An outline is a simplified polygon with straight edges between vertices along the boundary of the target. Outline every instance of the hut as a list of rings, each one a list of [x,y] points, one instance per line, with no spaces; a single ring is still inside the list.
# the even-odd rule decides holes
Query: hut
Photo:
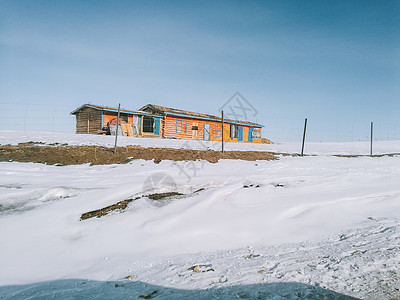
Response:
[[[76,134],[111,134],[115,135],[116,129],[118,109],[116,108],[89,104],[84,104],[70,113],[76,116]],[[147,122],[148,118],[152,120],[162,118],[159,116],[153,116],[149,113],[141,111],[130,110],[124,109],[120,109],[119,126],[120,126],[118,131],[120,135],[135,136],[149,136],[160,137],[160,131],[154,130],[149,131],[148,127],[153,125]]]
[[[161,122],[161,136],[165,138],[172,138],[195,139],[209,141],[222,141],[222,129],[223,131],[224,141],[248,142],[261,143],[262,129],[263,125],[255,123],[244,121],[225,119],[223,126],[221,117],[205,114],[192,112],[150,104],[140,107],[140,111],[162,116]]]
[[[117,131],[125,135],[132,136],[170,138],[189,139],[193,139],[209,141],[221,141],[223,136],[225,141],[248,142],[257,143],[261,143],[262,129],[263,125],[255,123],[244,121],[225,119],[223,124],[221,117],[205,114],[192,112],[160,106],[158,105],[148,104],[137,110],[131,110],[121,109],[119,122],[121,129]],[[89,104],[85,104],[70,113],[76,116],[76,133],[115,134],[115,130],[112,126],[116,126],[117,112],[116,108],[95,105]]]

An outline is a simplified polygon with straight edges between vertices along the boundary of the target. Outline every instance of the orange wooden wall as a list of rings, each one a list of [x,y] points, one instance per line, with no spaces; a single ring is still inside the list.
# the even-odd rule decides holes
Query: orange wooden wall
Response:
[[[106,126],[107,126],[108,122],[109,122],[117,117],[117,113],[113,114],[115,113],[108,112],[106,113],[104,113],[104,120],[103,127]]]
[[[117,113],[115,112],[104,112],[104,120],[103,127],[107,126],[108,122],[109,122],[117,117]],[[128,123],[132,125],[133,123],[133,119],[132,115],[128,115]]]
[[[223,137],[216,137],[213,135],[214,131],[213,129],[215,125],[221,126],[221,122],[202,120],[181,117],[169,116],[165,116],[165,119],[163,123],[163,137],[173,137],[187,139],[192,139],[192,128],[193,124],[197,123],[198,127],[198,131],[197,140],[203,140],[204,128],[204,124],[206,123],[210,124],[210,141],[221,141]],[[224,123],[224,141],[238,141],[238,138],[230,139],[230,123]],[[176,133],[176,121],[178,120],[186,121],[186,133]],[[239,125],[243,127],[243,142],[248,142],[248,138],[249,126]],[[252,143],[260,143],[262,139],[253,139]]]
[[[218,137],[214,136],[214,126],[221,126],[221,122],[213,121],[203,120],[181,117],[169,116],[165,116],[164,120],[161,118],[161,129],[160,131],[163,137],[173,137],[185,139],[192,139],[193,134],[192,130],[192,126],[196,123],[198,127],[197,138],[199,140],[203,140],[204,136],[204,124],[206,123],[210,124],[210,141],[221,141],[223,137]],[[224,141],[238,141],[238,138],[230,139],[230,123],[224,123]],[[176,121],[178,120],[186,121],[186,133],[176,133]],[[103,126],[106,126],[108,122],[116,118],[117,113],[111,112],[104,112],[104,122]],[[243,142],[248,142],[248,134],[249,126],[239,125],[243,127]],[[128,121],[132,126],[133,120],[132,115],[128,115]],[[262,139],[253,139],[252,143],[260,143]],[[147,134],[143,133],[143,135],[150,136],[154,134]]]

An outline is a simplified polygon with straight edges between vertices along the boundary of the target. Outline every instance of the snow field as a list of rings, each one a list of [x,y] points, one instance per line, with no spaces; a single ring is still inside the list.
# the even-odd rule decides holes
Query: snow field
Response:
[[[305,299],[309,298],[334,299],[340,297],[324,289],[363,299],[399,299],[400,259],[399,209],[400,205],[400,160],[399,156],[372,158],[368,157],[346,158],[319,155],[307,157],[281,157],[275,161],[248,161],[222,160],[215,164],[201,161],[191,162],[195,168],[185,176],[174,162],[164,160],[157,165],[150,161],[137,160],[121,165],[96,165],[54,166],[30,163],[0,162],[0,298],[11,299],[28,298],[36,294],[40,299],[53,297],[67,299],[73,295],[108,295],[116,299],[150,294],[156,290],[160,299],[195,297],[199,299],[221,298]],[[124,212],[116,211],[106,216],[80,221],[80,215],[134,197],[142,197],[131,202]],[[140,196],[175,190],[183,195],[157,201]]]

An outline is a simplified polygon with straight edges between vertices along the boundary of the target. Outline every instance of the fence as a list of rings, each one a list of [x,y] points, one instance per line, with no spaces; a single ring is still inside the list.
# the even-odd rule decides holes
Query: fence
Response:
[[[2,118],[0,120],[0,130],[37,131],[75,133],[75,116],[69,114],[79,105],[55,104],[41,104],[5,102],[0,102],[0,108]],[[374,141],[379,141],[400,140],[400,126],[387,123],[383,124],[377,120],[367,120],[363,123],[347,123],[343,122],[329,123],[319,120],[315,120],[312,118],[308,118],[306,142],[357,142],[370,140],[370,122],[374,121]],[[267,138],[275,142],[301,142],[304,128],[304,117],[300,116],[295,120],[283,124],[279,117],[266,116],[266,120],[258,120],[266,126],[263,129],[263,137]],[[215,115],[221,114],[216,110]]]
[[[69,114],[75,108],[70,105],[62,104],[40,104],[24,103],[4,102],[0,102],[0,111],[2,112],[0,120],[0,130],[36,131],[57,132],[66,132],[75,133],[75,117]]]

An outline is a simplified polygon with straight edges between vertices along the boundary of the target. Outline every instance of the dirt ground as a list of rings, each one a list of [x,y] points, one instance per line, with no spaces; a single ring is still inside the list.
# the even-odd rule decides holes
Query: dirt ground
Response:
[[[254,151],[227,151],[223,153],[215,151],[181,149],[155,148],[143,148],[138,146],[118,147],[116,153],[110,148],[95,146],[85,146],[49,145],[39,145],[36,143],[24,143],[17,146],[7,145],[0,146],[0,161],[7,161],[30,162],[43,163],[51,165],[57,164],[60,165],[70,165],[90,163],[95,165],[104,164],[126,163],[134,159],[154,160],[155,164],[163,160],[169,160],[182,161],[203,159],[215,164],[220,159],[237,159],[253,161],[256,160],[272,160],[277,158],[277,153]]]

